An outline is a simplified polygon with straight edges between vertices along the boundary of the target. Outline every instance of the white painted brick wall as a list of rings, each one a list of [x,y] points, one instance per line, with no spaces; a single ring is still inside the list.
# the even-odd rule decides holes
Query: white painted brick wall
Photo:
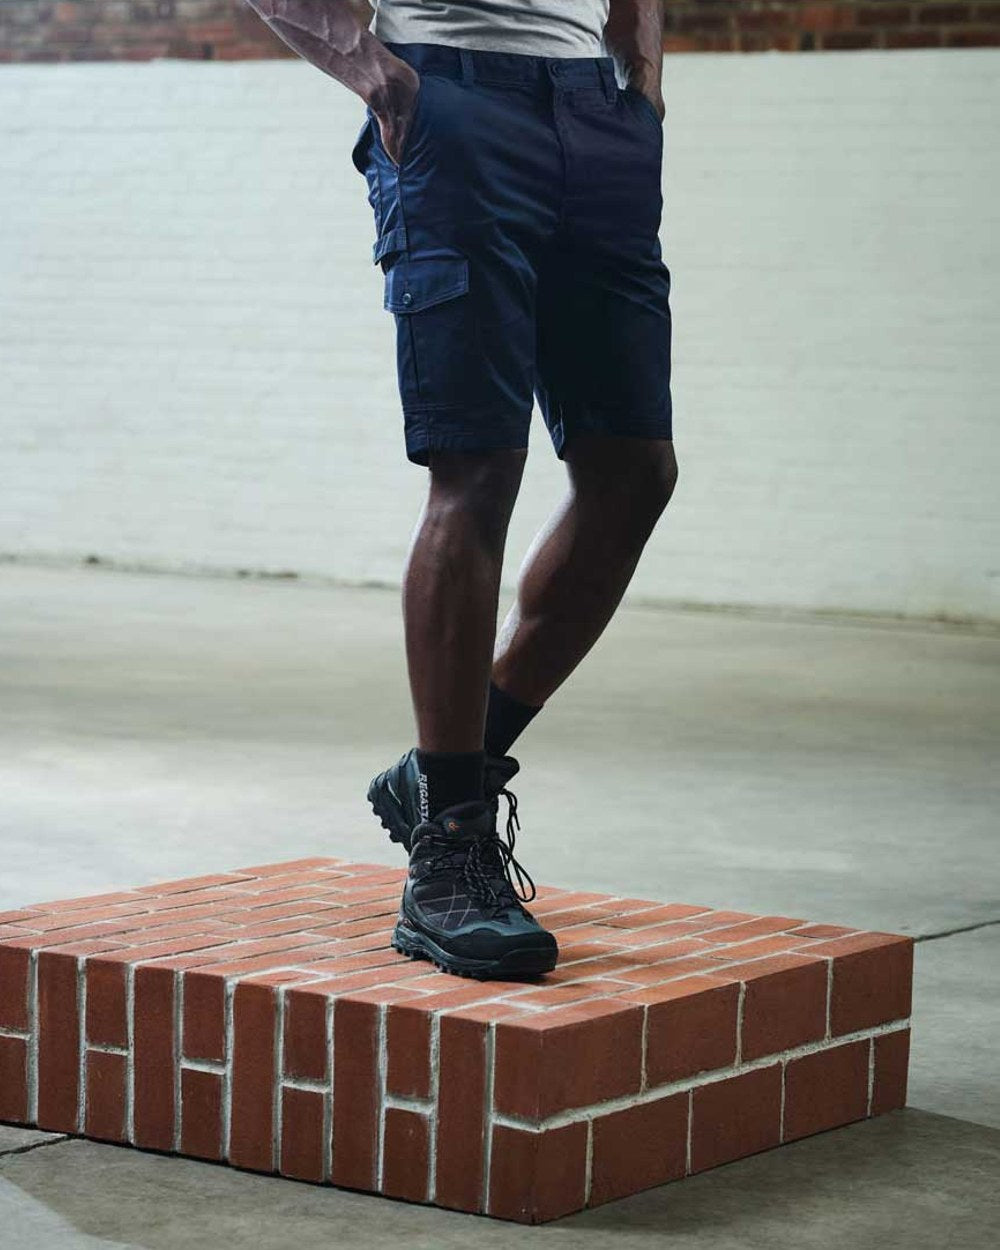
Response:
[[[173,567],[256,568],[398,582],[427,477],[404,459],[390,316],[381,309],[380,272],[369,260],[373,229],[363,181],[348,161],[364,105],[331,79],[301,62],[20,65],[0,67],[0,552],[31,558],[105,557]],[[636,598],[1000,617],[998,529],[998,247],[1000,56],[994,49],[879,53],[667,57],[663,248],[674,278],[676,438],[682,478],[675,500],[647,548],[629,593]],[[536,408],[528,469],[511,532],[504,579],[511,587],[527,543],[563,490],[563,476]]]

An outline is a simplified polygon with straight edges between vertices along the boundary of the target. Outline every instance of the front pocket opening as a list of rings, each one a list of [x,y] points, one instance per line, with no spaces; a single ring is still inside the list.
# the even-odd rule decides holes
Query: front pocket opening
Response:
[[[638,106],[645,111],[647,117],[658,129],[662,131],[662,122],[654,106],[647,96],[636,87],[629,85],[624,88],[625,93],[637,99]]]

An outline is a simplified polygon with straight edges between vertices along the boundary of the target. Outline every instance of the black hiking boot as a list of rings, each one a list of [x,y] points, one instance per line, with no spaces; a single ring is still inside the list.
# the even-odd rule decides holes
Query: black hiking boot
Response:
[[[445,972],[481,979],[531,979],[554,968],[559,954],[556,940],[521,904],[535,898],[534,882],[513,856],[515,815],[508,823],[506,842],[497,831],[494,808],[490,801],[477,799],[447,807],[432,820],[420,820],[411,831],[410,866],[391,943],[395,949],[412,957],[428,959]]]

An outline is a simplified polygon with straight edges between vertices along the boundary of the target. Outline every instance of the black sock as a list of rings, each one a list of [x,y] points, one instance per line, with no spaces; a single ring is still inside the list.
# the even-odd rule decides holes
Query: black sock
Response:
[[[521,702],[501,689],[491,679],[490,683],[484,734],[484,746],[486,751],[494,755],[505,755],[515,740],[541,708]]]
[[[417,748],[416,756],[420,775],[419,807],[422,819],[432,819],[446,807],[484,797],[484,750],[469,752],[431,752]]]

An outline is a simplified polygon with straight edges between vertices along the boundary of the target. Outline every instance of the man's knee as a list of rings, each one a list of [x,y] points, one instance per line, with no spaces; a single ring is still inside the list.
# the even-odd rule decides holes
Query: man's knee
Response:
[[[431,452],[429,456],[430,487],[426,510],[442,520],[452,517],[457,523],[476,526],[485,538],[502,541],[521,483],[527,452],[525,448],[482,452]]]
[[[644,485],[646,502],[652,514],[657,518],[663,512],[670,501],[678,480],[678,467],[672,441],[662,440],[652,448],[645,470]]]
[[[566,457],[574,485],[582,500],[592,500],[604,513],[613,508],[615,515],[646,532],[654,524],[669,503],[676,486],[678,471],[673,442],[665,439],[613,438],[578,438]]]

